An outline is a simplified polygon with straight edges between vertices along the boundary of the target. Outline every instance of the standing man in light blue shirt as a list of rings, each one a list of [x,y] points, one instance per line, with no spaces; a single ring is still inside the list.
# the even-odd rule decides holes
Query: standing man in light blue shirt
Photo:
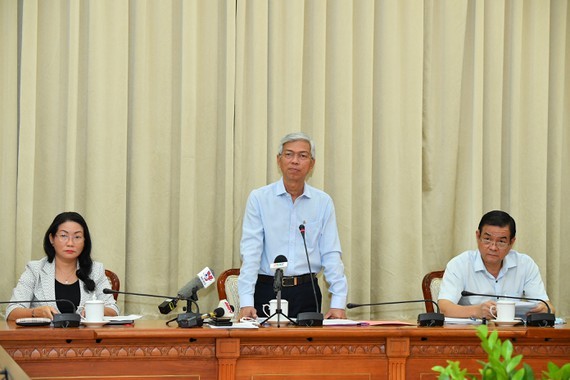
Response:
[[[239,317],[264,317],[263,306],[276,296],[273,287],[275,269],[270,268],[276,257],[282,255],[286,257],[288,264],[284,271],[284,277],[282,283],[282,298],[287,300],[289,304],[288,316],[294,318],[298,313],[319,311],[322,298],[317,279],[309,271],[303,240],[299,227],[304,224],[311,271],[316,275],[323,269],[332,296],[330,310],[326,313],[325,318],[346,318],[345,307],[347,295],[347,282],[341,257],[341,249],[333,202],[328,194],[309,185],[304,181],[315,165],[315,144],[305,133],[290,133],[282,138],[277,156],[277,163],[282,173],[282,177],[279,181],[252,191],[248,199],[244,216],[242,237],[240,247],[242,263],[238,284],[241,309]],[[318,306],[315,303],[312,282],[314,277]]]
[[[512,249],[516,238],[516,225],[514,220],[507,212],[496,210],[485,213],[480,222],[476,234],[478,250],[466,251],[450,260],[446,267],[440,290],[438,303],[442,313],[449,317],[470,317],[490,319],[494,318],[489,309],[496,304],[496,300],[489,297],[477,296],[462,297],[461,292],[465,290],[476,293],[540,299],[546,301],[554,313],[554,308],[548,299],[538,266],[530,256],[516,251]],[[528,312],[535,313],[544,313],[548,312],[547,306],[541,301]]]

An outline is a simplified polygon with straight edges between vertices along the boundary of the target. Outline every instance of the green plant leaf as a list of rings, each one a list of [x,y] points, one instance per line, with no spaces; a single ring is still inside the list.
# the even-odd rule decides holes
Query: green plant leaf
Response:
[[[511,341],[509,340],[505,340],[502,345],[501,350],[501,354],[504,359],[508,361],[509,359],[510,361],[513,351],[513,346]]]
[[[436,366],[432,367],[432,371],[433,370],[440,373],[439,380],[461,380],[465,379],[465,376],[468,370],[466,369],[461,370],[459,361],[455,361],[447,360],[448,365],[445,367],[440,366]]]
[[[526,369],[522,368],[518,371],[511,377],[510,378],[514,380],[519,380],[526,379],[525,374],[525,370]]]
[[[532,369],[528,364],[524,363],[523,366],[523,367],[525,370],[525,379],[528,380],[535,380],[535,378],[534,373]],[[521,356],[522,358],[522,355]]]
[[[488,345],[491,350],[492,350],[496,347],[498,339],[498,334],[497,330],[495,330],[489,335],[488,340]],[[500,340],[498,343],[500,344]]]
[[[482,380],[535,380],[534,372],[528,364],[523,363],[523,368],[515,369],[522,363],[523,355],[517,355],[512,357],[514,350],[512,342],[507,339],[503,342],[498,338],[498,331],[494,330],[490,334],[487,325],[480,325],[476,330],[477,335],[481,341],[481,346],[488,356],[486,361],[476,360],[482,367],[479,371]],[[467,375],[467,369],[460,369],[460,361],[455,361],[447,360],[447,367],[435,366],[431,369],[440,373],[439,380],[460,380],[469,379],[474,380],[478,378],[474,375]],[[542,371],[543,379],[554,380],[570,380],[570,363],[566,363],[560,368],[555,364],[550,361],[547,365],[548,371]]]
[[[555,363],[549,362],[547,367],[549,371],[542,371],[543,379],[556,380],[566,380],[570,379],[570,363],[566,363],[559,368]]]
[[[506,368],[507,372],[510,373],[515,370],[515,368],[519,365],[522,360],[523,356],[522,355],[518,355],[507,361],[505,358]]]
[[[479,337],[481,341],[486,341],[488,333],[488,326],[483,324],[482,324],[477,327],[476,332],[477,336]]]

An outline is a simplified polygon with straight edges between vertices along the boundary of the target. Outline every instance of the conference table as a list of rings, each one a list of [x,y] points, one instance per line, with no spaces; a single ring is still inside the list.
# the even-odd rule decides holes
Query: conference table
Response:
[[[470,373],[477,374],[480,365],[477,360],[487,360],[487,355],[481,348],[475,325],[448,325],[441,327],[419,327],[415,325],[375,325],[304,327],[295,326],[279,327],[272,326],[255,329],[240,329],[200,327],[186,328],[165,325],[165,321],[139,319],[133,325],[67,328],[17,326],[12,322],[0,322],[0,345],[31,379],[156,379],[160,378],[214,380],[238,379],[263,380],[305,379],[320,380],[343,379],[353,380],[390,379],[434,379],[438,376],[431,368],[436,365],[447,366],[447,360],[458,360]],[[559,366],[570,361],[570,329],[566,324],[550,327],[498,326],[490,324],[489,330],[499,330],[499,338],[513,341],[516,354],[523,354],[525,363],[531,364],[538,378],[550,360]]]

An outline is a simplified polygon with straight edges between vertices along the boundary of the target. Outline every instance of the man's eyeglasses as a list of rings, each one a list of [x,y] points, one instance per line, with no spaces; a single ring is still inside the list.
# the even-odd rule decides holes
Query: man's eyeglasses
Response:
[[[507,248],[510,244],[510,242],[506,241],[495,241],[489,238],[480,238],[481,243],[485,246],[490,246],[494,244],[499,249],[503,249]]]
[[[84,240],[84,236],[78,235],[71,237],[70,235],[63,233],[59,233],[61,234],[56,234],[56,238],[57,237],[59,241],[64,243],[68,242],[70,238],[72,239],[73,243],[77,244],[83,242]]]
[[[286,151],[281,155],[287,160],[292,160],[296,157],[301,161],[305,161],[310,159],[312,158],[310,153],[308,152],[302,152],[296,153],[292,151]]]

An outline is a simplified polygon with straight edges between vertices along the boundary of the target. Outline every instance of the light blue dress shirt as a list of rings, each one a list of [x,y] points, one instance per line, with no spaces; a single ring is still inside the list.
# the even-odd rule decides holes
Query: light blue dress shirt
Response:
[[[252,191],[247,202],[243,223],[243,229],[240,249],[242,264],[238,281],[238,288],[241,307],[254,306],[254,292],[258,274],[273,276],[275,271],[269,267],[278,255],[286,256],[288,264],[284,271],[284,276],[296,276],[309,273],[303,241],[299,228],[301,224],[305,225],[307,246],[312,272],[319,273],[322,268],[331,293],[331,308],[345,308],[347,295],[347,282],[341,257],[341,249],[333,202],[329,195],[305,183],[303,194],[293,202],[291,195],[287,193],[282,178],[279,181]]]
[[[512,250],[505,256],[502,267],[497,278],[490,274],[486,269],[482,260],[479,250],[469,250],[451,259],[446,267],[439,294],[439,299],[445,299],[460,305],[471,305],[480,304],[494,298],[478,296],[462,297],[461,292],[465,290],[477,293],[533,298],[549,300],[538,267],[532,258],[525,254]]]

